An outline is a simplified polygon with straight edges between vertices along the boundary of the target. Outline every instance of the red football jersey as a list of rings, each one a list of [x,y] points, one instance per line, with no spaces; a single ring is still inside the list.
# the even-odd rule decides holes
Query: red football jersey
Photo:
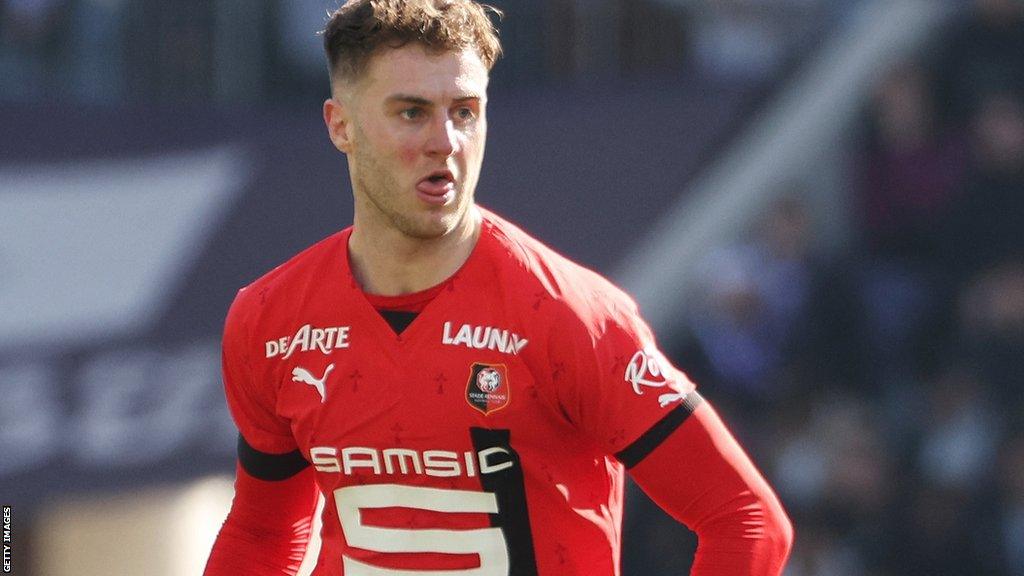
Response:
[[[605,279],[565,259],[504,220],[485,211],[480,239],[466,263],[402,333],[397,336],[359,288],[348,266],[349,228],[325,239],[240,291],[229,313],[224,338],[224,367],[228,404],[245,440],[258,450],[277,454],[298,449],[312,464],[326,502],[322,519],[322,545],[314,574],[357,576],[572,576],[618,575],[624,466],[635,464],[683,421],[699,401],[693,385],[657,351],[651,332],[639,317],[634,302]]]

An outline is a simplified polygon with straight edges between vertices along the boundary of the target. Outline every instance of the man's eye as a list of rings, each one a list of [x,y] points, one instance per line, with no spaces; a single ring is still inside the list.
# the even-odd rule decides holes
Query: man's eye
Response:
[[[460,120],[470,120],[475,118],[475,113],[473,109],[468,107],[463,107],[456,110],[456,117]]]
[[[418,118],[422,116],[422,110],[418,108],[411,108],[400,111],[400,116],[408,120],[413,120]]]

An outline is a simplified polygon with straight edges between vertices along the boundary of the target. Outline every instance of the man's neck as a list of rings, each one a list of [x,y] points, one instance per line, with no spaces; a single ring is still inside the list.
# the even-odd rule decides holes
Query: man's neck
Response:
[[[480,233],[482,217],[476,207],[471,207],[457,227],[444,236],[433,239],[421,239],[408,236],[393,228],[376,229],[372,226],[360,226],[358,219],[351,235],[348,248],[352,272],[364,291],[368,293],[389,296],[418,292],[439,284],[454,274],[465,262],[472,252]]]

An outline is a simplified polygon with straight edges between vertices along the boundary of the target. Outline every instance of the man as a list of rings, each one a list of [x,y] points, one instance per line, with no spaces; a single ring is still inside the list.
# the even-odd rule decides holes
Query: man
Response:
[[[485,147],[488,74],[501,49],[485,8],[470,0],[352,0],[333,14],[324,34],[333,91],[322,112],[332,141],[348,158],[355,205],[354,225],[318,243],[241,291],[228,314],[224,337],[224,372],[228,403],[240,430],[235,500],[208,562],[207,575],[294,573],[305,549],[316,493],[324,494],[322,545],[313,574],[357,576],[609,576],[618,574],[624,467],[663,508],[696,531],[700,542],[692,574],[779,574],[791,547],[792,529],[772,491],[689,380],[665,360],[629,298],[601,277],[568,261],[473,201]]]

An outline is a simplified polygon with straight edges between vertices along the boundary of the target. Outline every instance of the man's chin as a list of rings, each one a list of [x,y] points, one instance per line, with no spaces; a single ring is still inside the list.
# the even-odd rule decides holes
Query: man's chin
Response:
[[[460,219],[458,214],[428,214],[421,217],[407,220],[399,227],[403,234],[411,238],[422,240],[434,240],[442,238],[450,234],[457,228]]]

